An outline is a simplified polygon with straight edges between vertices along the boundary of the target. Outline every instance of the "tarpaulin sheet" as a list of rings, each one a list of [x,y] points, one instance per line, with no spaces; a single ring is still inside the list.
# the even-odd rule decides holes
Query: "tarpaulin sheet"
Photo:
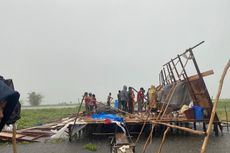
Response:
[[[189,105],[192,100],[192,99],[189,92],[188,86],[186,82],[180,82],[176,84],[175,91],[173,93],[171,100],[169,102],[170,106],[171,106],[175,109],[179,109],[184,105]],[[170,85],[165,85],[167,86],[164,86],[162,91],[158,96],[158,101],[161,103],[167,103],[166,98],[168,94],[169,94],[171,89],[173,90],[172,87],[174,86]]]
[[[91,117],[94,119],[109,119],[113,121],[123,122],[125,120],[121,117],[113,114],[107,114],[101,113],[99,114],[93,114]]]

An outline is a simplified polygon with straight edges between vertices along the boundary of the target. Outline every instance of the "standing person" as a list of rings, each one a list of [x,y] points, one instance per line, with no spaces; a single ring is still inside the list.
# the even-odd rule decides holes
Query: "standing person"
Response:
[[[92,100],[93,98],[92,93],[89,93],[89,103],[88,104],[89,112],[92,111],[93,107],[92,109]]]
[[[148,104],[149,106],[149,100],[150,102],[149,98],[150,100],[149,96],[149,92],[150,88],[148,88],[146,95],[147,100],[144,106],[145,107],[145,111],[146,111]]]
[[[149,96],[149,109],[156,109],[156,89],[154,85],[151,85],[150,89],[149,90],[149,94],[148,92]]]
[[[89,111],[92,112],[97,108],[96,99],[95,94],[92,94],[91,100],[89,104]]]
[[[118,101],[118,109],[121,109],[121,91],[119,90],[117,95]]]
[[[87,92],[85,92],[84,97],[85,106],[85,110],[88,114],[89,111],[89,108],[90,98]]]
[[[127,86],[124,85],[123,88],[123,90],[122,90],[120,95],[121,97],[122,110],[124,111],[128,111],[127,105],[128,97]]]
[[[133,114],[132,113],[134,112],[134,101],[135,95],[132,89],[132,87],[129,87],[128,96],[128,109],[129,113]]]
[[[107,98],[107,105],[110,106],[111,106],[111,102],[113,98],[112,97],[110,92]]]
[[[141,112],[143,110],[144,98],[144,92],[145,92],[143,88],[139,88],[141,89],[139,90],[137,96],[138,108],[138,112]]]

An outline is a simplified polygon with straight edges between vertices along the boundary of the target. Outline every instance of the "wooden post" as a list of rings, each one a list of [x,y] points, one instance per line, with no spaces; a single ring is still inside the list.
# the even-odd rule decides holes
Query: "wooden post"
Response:
[[[170,127],[167,127],[167,128],[164,133],[162,141],[158,150],[158,153],[161,153],[162,148],[165,141],[166,136],[168,131],[169,131]]]
[[[219,82],[218,92],[215,99],[211,114],[210,120],[208,126],[207,132],[206,132],[207,134],[205,138],[201,149],[201,153],[205,153],[207,144],[208,144],[209,136],[211,132],[212,126],[216,113],[217,106],[221,92],[222,89],[225,76],[230,66],[230,60],[229,60],[225,68],[224,69],[223,73]]]
[[[13,124],[13,132],[12,143],[13,149],[13,153],[17,153],[16,146],[16,126],[17,125]]]

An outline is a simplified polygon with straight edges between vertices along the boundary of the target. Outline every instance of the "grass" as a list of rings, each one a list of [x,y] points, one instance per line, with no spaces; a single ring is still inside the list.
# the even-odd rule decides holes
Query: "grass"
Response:
[[[97,151],[97,146],[90,143],[86,144],[83,146],[84,149],[92,151]]]
[[[22,129],[31,127],[41,125],[43,124],[52,122],[57,121],[65,117],[67,117],[77,112],[77,109],[75,108],[49,108],[45,109],[22,109],[21,114],[21,118],[17,123],[17,127],[18,129]]]
[[[59,144],[65,141],[65,139],[59,138],[57,139],[52,139],[47,141],[48,143],[55,144]]]
[[[222,120],[226,120],[225,108],[226,106],[226,110],[228,115],[228,119],[230,120],[230,99],[223,99],[219,100],[217,109],[217,113],[220,119]]]

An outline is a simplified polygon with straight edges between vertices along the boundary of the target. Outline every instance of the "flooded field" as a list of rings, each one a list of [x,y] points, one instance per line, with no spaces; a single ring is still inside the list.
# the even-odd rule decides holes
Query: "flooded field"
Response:
[[[92,152],[84,149],[83,146],[88,143],[91,143],[97,146],[98,150],[95,152],[104,153],[110,153],[110,139],[107,137],[98,137],[96,136],[92,138],[83,138],[71,143],[67,141],[59,142],[34,143],[26,144],[18,144],[17,147],[18,153],[92,153]],[[169,135],[166,140],[165,144],[163,147],[162,153],[170,153],[168,152],[175,153],[199,153],[201,145],[202,145],[203,137],[199,136],[191,135]],[[229,153],[230,147],[230,133],[224,133],[224,135],[219,137],[211,136],[210,139],[207,150],[207,153]],[[150,144],[146,152],[147,153],[153,153],[157,152],[158,147],[161,141],[161,137],[154,137],[151,146]],[[0,153],[8,153],[12,152],[12,145],[0,145]],[[136,148],[136,153],[141,153],[145,140],[143,137],[138,144]]]

